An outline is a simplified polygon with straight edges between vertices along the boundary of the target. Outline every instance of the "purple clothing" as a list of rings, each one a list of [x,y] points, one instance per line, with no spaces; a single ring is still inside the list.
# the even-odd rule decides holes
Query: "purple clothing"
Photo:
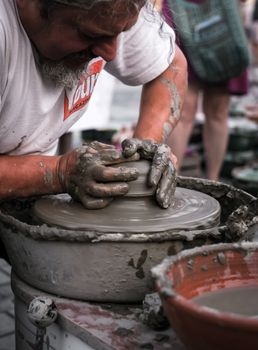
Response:
[[[227,81],[222,83],[208,83],[200,79],[195,72],[190,63],[185,52],[183,47],[180,42],[179,38],[177,36],[177,43],[180,47],[184,53],[188,62],[188,77],[189,83],[198,83],[204,85],[222,86],[226,86],[228,92],[233,95],[242,95],[247,94],[248,88],[248,73],[246,69],[242,74]],[[170,26],[175,27],[173,22],[172,13],[169,7],[168,0],[163,0],[163,6],[162,11],[165,18],[167,22]],[[207,0],[184,0],[186,1],[196,3],[201,3]]]

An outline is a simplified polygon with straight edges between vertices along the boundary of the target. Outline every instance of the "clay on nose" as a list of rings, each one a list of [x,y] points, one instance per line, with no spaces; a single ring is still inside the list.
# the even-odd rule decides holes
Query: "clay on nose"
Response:
[[[92,45],[91,50],[94,55],[102,57],[105,61],[110,61],[114,59],[116,55],[117,47],[117,38],[109,38],[111,39],[106,39],[102,41]]]

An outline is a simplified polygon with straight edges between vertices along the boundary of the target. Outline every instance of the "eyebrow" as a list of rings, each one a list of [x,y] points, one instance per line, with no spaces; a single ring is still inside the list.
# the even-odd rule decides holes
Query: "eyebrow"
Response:
[[[99,31],[99,32],[86,29],[85,27],[85,29],[80,26],[78,26],[79,30],[82,34],[87,36],[91,38],[109,37],[111,37],[109,38],[117,36],[122,32],[112,32],[102,31],[104,32]]]
[[[77,16],[76,25],[83,34],[84,32],[86,36],[87,35],[92,38],[105,37],[112,37],[117,36],[121,33],[130,30],[133,25],[137,22],[138,18],[138,13],[133,23],[126,23],[125,29],[124,29],[120,31],[112,31],[113,28],[111,26],[110,31],[106,29],[100,29],[96,28],[96,31],[91,30],[93,29],[84,28],[82,25],[83,21],[84,21],[85,17],[80,14],[80,15]]]

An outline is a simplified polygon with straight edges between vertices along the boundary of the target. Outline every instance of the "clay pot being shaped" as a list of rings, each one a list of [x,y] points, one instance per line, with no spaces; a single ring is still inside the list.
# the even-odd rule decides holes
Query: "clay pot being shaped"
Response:
[[[230,349],[239,350],[247,349],[252,350],[258,349],[258,243],[229,244],[210,245],[200,248],[196,248],[185,251],[166,259],[159,265],[153,268],[152,272],[169,321],[179,337],[189,350],[226,350]]]

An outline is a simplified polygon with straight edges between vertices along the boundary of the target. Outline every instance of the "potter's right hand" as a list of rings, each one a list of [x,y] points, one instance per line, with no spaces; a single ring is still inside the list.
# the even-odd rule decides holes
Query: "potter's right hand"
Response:
[[[112,165],[139,159],[139,155],[137,154],[129,158],[124,158],[121,151],[116,150],[113,146],[94,141],[60,157],[58,168],[58,176],[64,192],[68,192],[74,199],[81,201],[84,206],[89,209],[98,209],[106,207],[112,201],[113,197],[122,196],[128,192],[129,188],[128,181],[136,180],[138,176],[138,170],[133,168],[117,167],[112,167]]]

